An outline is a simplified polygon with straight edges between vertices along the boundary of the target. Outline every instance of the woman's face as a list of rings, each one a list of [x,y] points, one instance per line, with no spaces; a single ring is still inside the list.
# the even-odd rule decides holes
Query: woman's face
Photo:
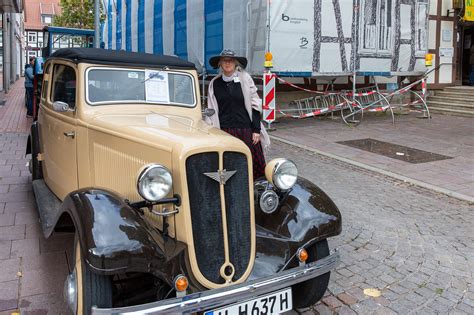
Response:
[[[221,67],[224,73],[225,74],[227,75],[232,74],[235,70],[236,66],[235,59],[226,57],[222,58],[221,57],[220,64],[221,62]]]

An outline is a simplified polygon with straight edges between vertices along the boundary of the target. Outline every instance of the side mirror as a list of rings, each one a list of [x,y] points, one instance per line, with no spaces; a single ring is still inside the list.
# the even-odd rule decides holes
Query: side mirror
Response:
[[[215,110],[210,108],[206,108],[202,111],[202,115],[206,117],[209,117],[214,115],[215,114]]]
[[[64,112],[73,111],[73,109],[70,109],[69,105],[67,103],[60,101],[56,101],[52,103],[53,107],[53,110],[56,112]]]

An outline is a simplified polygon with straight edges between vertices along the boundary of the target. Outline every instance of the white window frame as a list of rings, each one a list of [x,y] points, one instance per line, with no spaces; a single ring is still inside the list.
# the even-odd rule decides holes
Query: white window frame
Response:
[[[395,15],[394,17],[395,9],[395,2],[398,0],[391,0],[391,10],[392,14],[391,17],[392,21],[390,29],[385,30],[387,42],[386,43],[386,48],[380,47],[380,37],[381,29],[383,25],[387,25],[387,13],[381,14],[382,2],[384,2],[387,6],[389,0],[361,0],[360,8],[359,27],[359,54],[375,55],[373,54],[379,55],[392,56],[393,52]],[[366,1],[376,1],[376,14],[375,29],[371,32],[376,32],[372,35],[374,38],[374,46],[366,48],[364,46],[364,34],[368,31],[365,26],[365,13],[364,9],[365,7]]]
[[[415,24],[416,30],[416,34],[415,38],[416,42],[415,44],[416,49],[415,54],[417,56],[424,56],[428,49],[428,30],[429,16],[428,18],[429,10],[429,0],[416,0],[416,7],[415,11],[416,19]],[[422,21],[420,17],[420,11],[423,6],[425,7],[424,25],[421,25]],[[420,41],[423,41],[424,47],[419,46]],[[420,34],[420,29],[425,30]],[[420,35],[424,37],[425,38],[420,38]]]
[[[28,34],[28,43],[36,43],[37,41],[37,32],[28,31],[27,36]]]

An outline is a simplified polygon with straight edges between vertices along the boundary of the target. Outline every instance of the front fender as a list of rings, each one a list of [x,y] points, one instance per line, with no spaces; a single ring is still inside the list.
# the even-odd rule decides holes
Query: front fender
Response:
[[[69,212],[76,228],[84,257],[88,265],[97,273],[108,274],[127,272],[148,272],[168,281],[172,281],[171,276],[178,271],[172,268],[179,268],[179,261],[183,260],[186,250],[185,244],[163,235],[153,226],[146,221],[118,195],[108,191],[97,189],[81,189],[68,195],[63,202],[61,212]]]
[[[321,189],[306,179],[299,177],[296,184],[288,194],[282,198],[279,208],[273,214],[267,214],[260,210],[258,200],[256,200],[257,248],[255,266],[251,275],[251,279],[267,276],[285,269],[292,260],[299,247],[307,247],[316,242],[341,233],[341,215],[336,205]],[[261,191],[268,183],[264,181],[256,184],[256,191]]]
[[[270,231],[289,241],[294,242],[303,243],[312,239],[318,240],[339,234],[341,231],[341,215],[339,210],[332,200],[317,186],[311,182],[299,176],[296,184],[288,194],[282,198],[279,208],[273,214],[266,214],[261,211],[258,202],[256,202],[256,223],[266,230]]]

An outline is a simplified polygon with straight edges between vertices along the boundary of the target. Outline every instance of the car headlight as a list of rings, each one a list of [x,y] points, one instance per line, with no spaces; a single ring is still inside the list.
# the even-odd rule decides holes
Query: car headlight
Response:
[[[137,188],[140,195],[142,197],[146,200],[151,202],[155,202],[163,198],[168,195],[171,190],[172,186],[172,178],[171,174],[169,170],[163,166],[158,164],[149,164],[142,168],[139,174],[137,182]]]
[[[296,165],[292,161],[282,158],[272,160],[268,163],[265,169],[265,174],[268,181],[281,190],[287,190],[291,188],[295,185],[297,179],[298,173]]]

